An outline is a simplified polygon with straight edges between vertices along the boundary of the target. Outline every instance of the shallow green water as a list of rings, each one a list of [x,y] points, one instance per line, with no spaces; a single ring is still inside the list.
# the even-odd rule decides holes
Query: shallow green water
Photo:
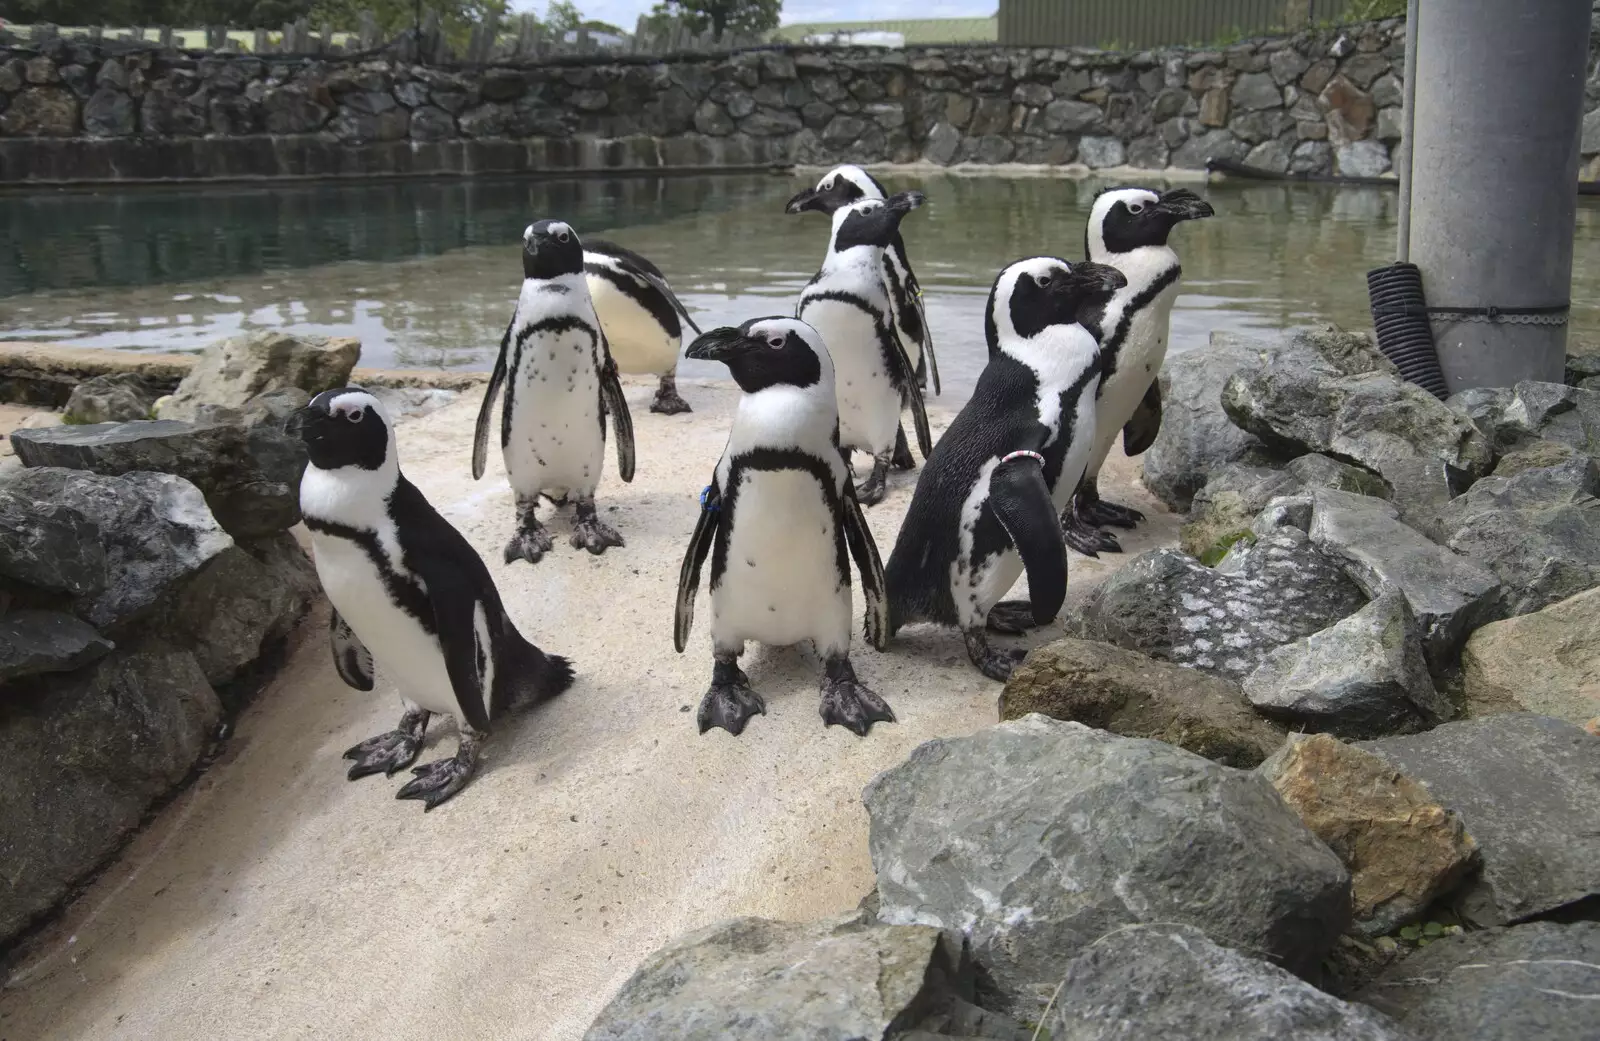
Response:
[[[703,327],[788,312],[825,251],[827,222],[820,215],[785,216],[781,206],[805,179],[769,175],[665,179],[443,182],[23,195],[0,195],[0,339],[54,340],[88,346],[188,351],[245,328],[279,326],[295,331],[360,336],[364,365],[487,368],[518,289],[520,230],[533,219],[559,215],[583,232],[602,233],[655,259]],[[1393,258],[1396,194],[1392,189],[1216,184],[1203,189],[1219,215],[1181,228],[1173,239],[1185,264],[1184,289],[1173,315],[1173,350],[1204,343],[1212,330],[1268,330],[1328,320],[1369,327],[1364,274]],[[1039,252],[1081,257],[1086,209],[1099,184],[1055,178],[938,175],[888,177],[891,188],[922,186],[931,203],[908,217],[903,230],[924,288],[949,401],[959,401],[983,364],[982,305],[993,277],[1008,261]],[[1586,201],[1579,213],[1573,340],[1593,339],[1600,323],[1600,207]],[[717,368],[685,366],[684,375],[721,375]]]

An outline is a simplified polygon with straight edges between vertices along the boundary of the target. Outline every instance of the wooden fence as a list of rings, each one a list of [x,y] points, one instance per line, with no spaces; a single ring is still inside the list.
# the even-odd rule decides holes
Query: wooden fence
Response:
[[[999,0],[999,43],[1013,45],[1070,46],[1128,49],[1181,45],[1205,45],[1287,30],[1294,31],[1319,22],[1338,20],[1350,8],[1351,0]]]

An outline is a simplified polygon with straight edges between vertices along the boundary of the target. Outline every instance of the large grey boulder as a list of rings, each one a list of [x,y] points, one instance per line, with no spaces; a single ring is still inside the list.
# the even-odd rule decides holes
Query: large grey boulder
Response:
[[[130,473],[114,477],[66,469],[42,467],[21,470],[9,476],[0,487],[7,494],[35,502],[45,515],[58,519],[71,516],[70,528],[94,532],[105,561],[105,582],[75,595],[74,611],[97,628],[105,629],[130,620],[154,607],[169,590],[233,545],[231,538],[218,526],[198,489],[181,477],[160,473]]]
[[[1281,801],[1267,781],[1156,741],[1126,738],[1032,714],[961,738],[933,740],[918,747],[906,762],[875,777],[862,796],[871,818],[869,845],[878,880],[880,921],[961,930],[998,991],[996,1008],[1035,1020],[1075,955],[1120,926],[1154,922],[1192,924],[1218,942],[1258,952],[1303,976],[1312,972],[1350,921],[1350,877],[1341,863]]]
[[[1077,722],[1123,736],[1162,740],[1222,764],[1242,768],[1254,767],[1280,747],[1285,729],[1254,713],[1236,683],[1197,670],[1157,661],[1147,656],[1106,643],[1065,638],[1034,649],[1013,671],[998,700],[1001,721],[1037,713],[1061,720]]]
[[[348,338],[300,337],[277,331],[247,333],[208,346],[172,396],[160,405],[160,418],[193,421],[200,406],[211,405],[242,408],[257,394],[292,386],[311,394],[346,385],[360,352],[359,340]]]
[[[71,671],[97,661],[111,651],[114,645],[85,623],[70,615],[54,611],[18,610],[0,615],[0,683],[37,674]]]
[[[1577,595],[1536,612],[1492,623],[1474,632],[1462,653],[1463,686],[1468,703],[1477,706],[1494,705],[1526,709],[1581,725],[1600,716],[1600,587]]]
[[[1061,989],[1040,1033],[1054,1041],[1131,1041],[1147,1039],[1181,1039],[1192,1041],[1414,1041],[1414,1034],[1372,1009],[1332,997],[1276,966],[1214,943],[1201,931],[1176,924],[1132,926],[1112,933],[1077,956],[1065,968]]]
[[[1243,692],[1255,708],[1263,714],[1301,728],[1352,738],[1365,738],[1435,725],[1455,715],[1450,702],[1436,691],[1422,651],[1421,630],[1402,593],[1387,592],[1352,615],[1323,630],[1269,653],[1244,683]]]
[[[1525,713],[1512,713],[1446,724],[1422,734],[1363,742],[1359,746],[1383,758],[1425,786],[1440,803],[1458,815],[1480,847],[1484,867],[1480,878],[1468,884],[1462,911],[1470,920],[1486,926],[1519,922],[1600,895],[1600,830],[1593,827],[1595,808],[1600,805],[1600,740],[1571,723]]]
[[[1308,454],[1295,459],[1285,466],[1283,472],[1307,489],[1323,488],[1388,499],[1394,491],[1383,478],[1368,470],[1342,462],[1322,454]]]
[[[1188,519],[1180,532],[1180,549],[1205,563],[1214,564],[1220,560],[1229,544],[1227,540],[1250,528],[1252,519],[1275,497],[1300,491],[1300,482],[1281,470],[1232,462],[1214,474],[1194,497]]]
[[[135,373],[106,373],[86,380],[74,388],[63,411],[64,420],[70,424],[93,424],[148,419],[158,395],[157,390],[142,375]]]
[[[152,802],[168,793],[187,775],[210,745],[221,714],[220,704],[191,655],[154,641],[147,641],[121,649],[82,672],[21,682],[50,684],[46,689],[9,699],[0,739],[0,863],[26,866],[26,870],[0,871],[0,944],[14,935],[67,894],[135,829]]]
[[[1360,609],[1367,600],[1336,561],[1312,546],[1304,532],[1287,528],[1236,545],[1216,568],[1208,568],[1176,550],[1155,550],[1142,555],[1114,574],[1087,597],[1077,616],[1078,634],[1242,682],[1270,651],[1325,628]]]
[[[1593,1041],[1597,1034],[1595,1009],[1600,960],[1600,922],[1578,922],[1566,925],[1542,922],[1466,933],[1438,940],[1382,973],[1357,997],[1394,1017],[1424,1041]]]
[[[43,502],[23,489],[12,489],[5,480],[0,480],[0,575],[48,592],[90,596],[105,589],[111,578],[99,527],[83,513],[65,504]]]
[[[1559,441],[1587,455],[1600,457],[1600,392],[1554,383],[1525,381],[1515,385],[1510,400],[1499,415],[1501,439],[1536,438]]]
[[[855,916],[802,925],[749,917],[725,921],[676,939],[647,958],[590,1026],[584,1041],[750,1041],[846,1041],[893,1036],[942,1010],[964,990],[970,997],[972,982],[959,948],[933,927],[866,925]]]
[[[1511,477],[1487,477],[1438,511],[1430,533],[1446,547],[1492,569],[1504,585],[1497,614],[1503,617],[1534,612],[1600,584],[1600,466],[1587,455],[1577,455],[1558,465],[1525,470]]]
[[[1343,561],[1347,572],[1369,597],[1376,598],[1390,592],[1402,593],[1423,630],[1423,648],[1433,672],[1450,669],[1469,633],[1492,616],[1500,590],[1500,579],[1487,567],[1435,543],[1399,520],[1397,508],[1381,499],[1318,488],[1312,494],[1314,505],[1309,537],[1323,551]]]
[[[170,419],[15,431],[10,437],[19,457],[26,466],[62,467],[115,476],[140,470],[176,474],[199,487],[221,526],[238,539],[277,534],[300,521],[298,487],[307,460],[301,441],[268,424],[249,427],[213,424],[195,425]]]

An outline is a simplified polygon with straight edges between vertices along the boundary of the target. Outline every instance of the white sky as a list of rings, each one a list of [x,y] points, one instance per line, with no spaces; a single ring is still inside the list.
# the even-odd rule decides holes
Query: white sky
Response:
[[[785,0],[783,7],[783,23],[954,17],[986,17],[994,14],[998,0],[875,0],[870,4],[843,2],[839,0]],[[631,31],[640,15],[653,9],[655,0],[577,0],[578,9],[587,17],[605,21]],[[514,10],[542,13],[547,0],[510,0]]]

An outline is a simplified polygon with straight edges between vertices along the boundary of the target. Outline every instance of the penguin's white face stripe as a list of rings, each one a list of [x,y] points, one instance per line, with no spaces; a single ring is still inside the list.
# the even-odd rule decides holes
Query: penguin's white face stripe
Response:
[[[389,418],[377,398],[364,391],[351,391],[333,398],[328,404],[329,414],[336,417],[359,421],[358,416],[364,417],[369,412],[381,418],[388,425]]]
[[[833,168],[818,182],[817,190],[824,192],[831,191],[841,179],[855,186],[867,200],[881,200],[884,196],[863,169],[854,165],[846,164]]]
[[[573,234],[572,228],[564,222],[556,221],[547,225],[548,233],[563,242],[568,241]],[[534,235],[534,226],[530,224],[525,229],[523,238],[525,243],[531,240]]]
[[[1146,207],[1159,203],[1160,195],[1147,189],[1129,188],[1104,193],[1095,199],[1088,222],[1089,259],[1098,262],[1106,262],[1100,259],[1109,255],[1105,244],[1103,224],[1108,212],[1119,202],[1125,203],[1131,213],[1139,213]]]
[[[995,304],[995,320],[1001,346],[1003,350],[1008,340],[1014,341],[1023,339],[1016,331],[1011,315],[1011,300],[1021,279],[1045,279],[1061,269],[1070,269],[1070,264],[1063,259],[1051,257],[1035,257],[1014,263],[1001,274]]]

